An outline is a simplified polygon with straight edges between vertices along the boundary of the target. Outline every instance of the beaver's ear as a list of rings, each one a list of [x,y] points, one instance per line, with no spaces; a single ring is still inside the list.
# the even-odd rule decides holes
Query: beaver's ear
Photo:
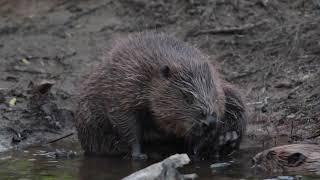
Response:
[[[160,78],[163,79],[168,79],[170,76],[170,68],[166,65],[162,65],[160,68]]]
[[[276,156],[276,152],[274,151],[269,151],[266,155],[266,159],[269,160],[275,159],[273,158]]]

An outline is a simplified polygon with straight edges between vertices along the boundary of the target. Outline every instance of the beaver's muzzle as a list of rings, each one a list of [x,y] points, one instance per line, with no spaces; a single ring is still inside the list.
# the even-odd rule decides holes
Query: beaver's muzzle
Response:
[[[209,114],[204,122],[204,125],[207,127],[214,128],[218,128],[220,126],[221,122],[216,115],[212,115],[212,113],[210,116]]]

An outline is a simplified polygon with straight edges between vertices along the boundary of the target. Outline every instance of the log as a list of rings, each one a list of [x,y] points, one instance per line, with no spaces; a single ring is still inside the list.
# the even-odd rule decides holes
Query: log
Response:
[[[195,179],[198,175],[194,174],[183,175],[178,172],[176,168],[181,167],[187,164],[191,161],[190,160],[187,154],[176,154],[169,157],[162,161],[149,166],[130,175],[122,179],[125,180],[173,180],[180,179],[178,180],[191,179]]]

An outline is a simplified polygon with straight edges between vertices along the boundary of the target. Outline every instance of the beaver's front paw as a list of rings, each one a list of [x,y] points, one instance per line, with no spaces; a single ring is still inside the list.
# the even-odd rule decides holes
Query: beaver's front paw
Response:
[[[141,153],[137,154],[132,154],[132,159],[135,160],[141,161],[149,159],[147,158],[149,157],[145,154]]]
[[[237,132],[235,131],[231,131],[233,132],[228,132],[220,136],[219,137],[219,146],[230,145],[231,147],[236,149],[239,143],[239,136]]]

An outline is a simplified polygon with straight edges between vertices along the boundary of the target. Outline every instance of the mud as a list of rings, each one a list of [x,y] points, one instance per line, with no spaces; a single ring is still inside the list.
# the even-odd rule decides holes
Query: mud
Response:
[[[44,143],[74,131],[72,116],[63,115],[63,112],[73,112],[74,102],[81,79],[101,61],[101,55],[111,44],[112,38],[134,32],[146,30],[156,30],[174,35],[197,46],[219,62],[221,72],[227,80],[237,85],[243,92],[250,114],[247,138],[247,142],[263,147],[302,141],[307,142],[320,142],[320,137],[320,18],[320,2],[316,0],[277,0],[273,1],[259,0],[206,0],[202,1],[184,0],[150,0],[122,0],[116,1],[108,0],[80,1],[60,0],[34,0],[30,1],[18,0],[0,0],[0,151],[23,145]],[[56,82],[50,91],[52,98],[46,101],[52,104],[60,114],[53,120],[39,117],[31,113],[27,105],[30,100],[30,82],[39,82],[43,80],[52,80]],[[17,102],[12,106],[8,105],[14,97]],[[70,141],[75,141],[77,137],[71,137]],[[48,114],[52,118],[52,110]]]

